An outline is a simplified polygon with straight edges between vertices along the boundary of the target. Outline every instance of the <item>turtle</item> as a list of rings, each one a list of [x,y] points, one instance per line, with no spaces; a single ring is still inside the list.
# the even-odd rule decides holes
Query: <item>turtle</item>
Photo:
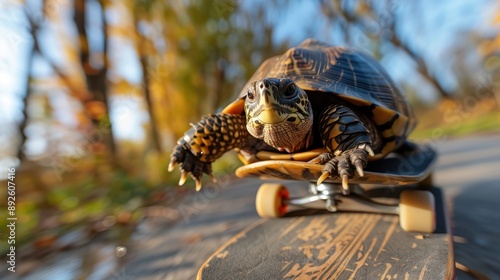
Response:
[[[292,154],[319,148],[325,150],[308,162],[323,165],[322,174],[317,181],[318,185],[328,178],[340,178],[343,188],[348,191],[348,180],[357,172],[361,177],[368,160],[376,160],[384,157],[402,145],[416,125],[416,119],[408,101],[379,63],[361,50],[339,46],[332,46],[313,39],[309,39],[290,49],[283,54],[266,59],[246,84],[236,99],[219,113],[204,116],[187,131],[178,141],[172,152],[168,169],[172,171],[176,164],[180,163],[181,177],[178,185],[183,185],[189,173],[196,182],[196,190],[201,188],[201,178],[204,172],[214,180],[211,164],[225,153],[236,148],[246,159],[253,158],[258,151],[268,151],[285,154]]]

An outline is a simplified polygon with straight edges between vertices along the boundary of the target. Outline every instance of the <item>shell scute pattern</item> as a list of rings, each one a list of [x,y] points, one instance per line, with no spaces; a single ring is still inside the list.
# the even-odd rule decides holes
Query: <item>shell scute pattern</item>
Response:
[[[290,49],[281,55],[270,58],[263,63],[249,81],[257,81],[266,78],[290,78],[310,96],[319,92],[333,95],[355,106],[372,121],[380,132],[385,141],[384,153],[393,149],[401,144],[416,125],[416,119],[405,97],[383,69],[375,60],[360,51],[341,47],[333,47],[314,40],[308,39],[296,47]],[[245,98],[250,82],[240,92],[239,98]],[[319,110],[319,104],[311,103],[313,110]],[[239,107],[236,102],[227,107],[234,111],[234,107]],[[242,107],[235,111],[244,112]]]

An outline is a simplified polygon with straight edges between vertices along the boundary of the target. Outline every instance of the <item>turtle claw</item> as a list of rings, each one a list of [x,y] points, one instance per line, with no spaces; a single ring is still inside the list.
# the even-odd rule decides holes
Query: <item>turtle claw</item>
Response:
[[[349,175],[347,174],[343,174],[342,177],[342,183],[343,193],[344,195],[348,195],[349,193],[349,187],[348,183]]]
[[[180,186],[184,185],[185,181],[186,183],[188,172],[184,171],[185,170],[181,170],[181,175],[178,185]]]
[[[309,161],[308,162],[308,163],[319,164],[324,165],[325,164],[334,158],[334,156],[330,153],[324,153],[314,158]]]
[[[176,158],[172,157],[172,158],[168,166],[168,171],[171,172],[173,171],[175,166],[177,162]]]
[[[200,178],[196,178],[195,181],[196,186],[196,190],[197,192],[201,190],[202,185],[201,180]]]
[[[330,176],[330,172],[326,171],[325,172],[324,171],[320,177],[319,177],[317,181],[317,185],[319,185]]]
[[[362,177],[364,176],[363,163],[362,161],[358,159],[354,163],[354,165],[358,174],[360,174],[358,175]]]
[[[370,145],[371,144],[365,143],[361,144],[360,144],[357,149],[361,149],[366,151],[370,156],[374,156],[375,154],[373,150]]]

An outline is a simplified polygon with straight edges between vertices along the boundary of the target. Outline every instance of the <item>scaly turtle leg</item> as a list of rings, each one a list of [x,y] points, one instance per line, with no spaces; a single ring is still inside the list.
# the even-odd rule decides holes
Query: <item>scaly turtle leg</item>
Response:
[[[336,104],[328,107],[323,113],[320,120],[321,139],[329,152],[320,155],[309,162],[324,164],[321,177],[317,181],[318,185],[328,178],[333,178],[337,176],[342,179],[342,185],[345,193],[349,193],[348,183],[348,179],[354,175],[354,168],[360,176],[364,175],[363,168],[366,166],[368,155],[373,156],[372,143],[372,136],[364,124],[353,110],[341,104]]]
[[[201,178],[204,173],[208,174],[214,180],[211,163],[222,156],[226,152],[234,148],[247,146],[248,142],[250,136],[246,128],[246,120],[244,115],[228,114],[211,114],[204,117],[196,124],[191,124],[192,128],[185,133],[178,141],[171,155],[169,167],[169,171],[173,170],[175,164],[180,163],[181,177],[179,183],[180,186],[184,184],[189,173],[196,182],[196,189],[201,190]]]

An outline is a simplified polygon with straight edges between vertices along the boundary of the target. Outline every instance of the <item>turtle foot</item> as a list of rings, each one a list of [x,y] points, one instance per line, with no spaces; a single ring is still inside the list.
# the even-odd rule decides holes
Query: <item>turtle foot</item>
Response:
[[[182,145],[177,145],[172,153],[168,171],[172,171],[177,163],[181,164],[180,165],[181,176],[179,182],[179,186],[183,186],[186,181],[188,173],[195,180],[196,186],[196,190],[199,191],[202,186],[201,180],[203,173],[208,174],[213,182],[217,182],[212,172],[212,167],[210,162],[203,162],[197,157],[189,150]]]
[[[356,148],[345,151],[339,155],[335,155],[332,153],[324,153],[309,162],[323,164],[322,174],[317,181],[317,185],[318,185],[328,178],[332,178],[339,177],[342,181],[342,185],[344,194],[349,194],[349,188],[348,181],[354,174],[354,169],[362,178],[364,175],[364,167],[366,166],[368,155],[375,155],[369,144],[363,143]]]

